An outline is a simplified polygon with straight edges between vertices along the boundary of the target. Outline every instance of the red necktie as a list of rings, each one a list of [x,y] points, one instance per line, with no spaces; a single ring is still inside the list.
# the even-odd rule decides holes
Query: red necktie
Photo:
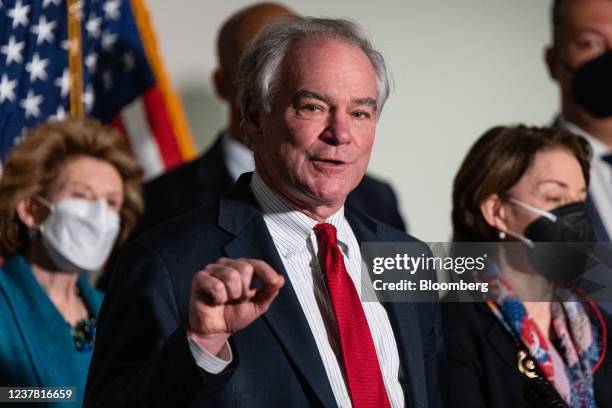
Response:
[[[357,292],[344,264],[343,256],[337,242],[336,231],[335,227],[327,222],[315,226],[314,231],[318,239],[320,259],[322,259],[329,292],[338,327],[340,338],[345,370],[348,381],[348,388],[353,407],[358,408],[368,407],[377,408],[390,406],[376,352],[367,320]]]

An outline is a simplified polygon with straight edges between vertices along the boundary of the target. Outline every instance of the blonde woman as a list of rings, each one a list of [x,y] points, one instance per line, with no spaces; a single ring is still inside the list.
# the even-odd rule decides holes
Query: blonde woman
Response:
[[[130,153],[121,135],[96,121],[71,119],[41,125],[28,132],[24,140],[8,154],[0,181],[0,257],[4,258],[0,271],[0,386],[45,386],[76,387],[76,402],[82,401],[85,381],[95,339],[96,321],[103,295],[91,286],[82,273],[101,269],[114,247],[125,239],[136,223],[143,210],[140,192],[142,172]]]

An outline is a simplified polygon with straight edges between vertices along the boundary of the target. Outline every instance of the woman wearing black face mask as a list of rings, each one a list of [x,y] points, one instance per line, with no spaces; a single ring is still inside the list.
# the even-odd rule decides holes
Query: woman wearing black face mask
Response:
[[[499,273],[491,283],[487,303],[442,304],[445,338],[449,368],[450,400],[452,407],[612,407],[612,359],[607,352],[609,316],[605,316],[593,302],[575,292],[566,290],[563,300],[556,296],[554,289],[560,286],[572,288],[569,284],[581,274],[585,258],[566,249],[567,242],[587,243],[595,239],[584,205],[587,193],[590,151],[586,140],[561,130],[520,127],[494,127],[476,142],[466,157],[455,179],[453,195],[453,212],[454,242],[503,242],[494,266]]]

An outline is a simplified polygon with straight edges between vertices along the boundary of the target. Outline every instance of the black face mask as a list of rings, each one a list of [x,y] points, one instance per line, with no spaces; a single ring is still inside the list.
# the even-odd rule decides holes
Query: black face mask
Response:
[[[532,241],[533,245],[528,252],[528,257],[536,271],[550,280],[562,283],[569,284],[577,281],[586,271],[589,254],[593,247],[596,240],[594,231],[584,203],[580,202],[561,206],[549,212],[558,218],[554,222],[544,216],[540,217],[528,225],[525,231],[525,237]]]
[[[581,65],[573,72],[572,87],[573,98],[575,102],[593,116],[597,118],[604,118],[612,116],[612,49],[603,54]]]

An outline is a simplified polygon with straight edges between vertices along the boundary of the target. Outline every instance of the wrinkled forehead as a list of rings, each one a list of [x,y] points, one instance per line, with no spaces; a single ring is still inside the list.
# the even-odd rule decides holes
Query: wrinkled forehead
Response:
[[[354,58],[356,57],[362,61],[367,61],[368,65],[372,65],[367,56],[357,43],[333,34],[318,33],[296,40],[290,41],[287,46],[282,63],[303,62],[311,64],[315,62],[319,63],[324,62],[332,63],[338,65],[342,63],[344,58],[349,57]],[[323,60],[317,60],[322,56],[326,58]]]
[[[377,97],[377,77],[373,66],[367,55],[355,44],[343,39],[333,38],[322,36],[312,37],[289,45],[281,64],[278,72],[280,80],[301,83],[305,82],[314,84],[327,82],[349,84],[362,89],[364,93],[376,93],[372,95],[364,95],[371,97]]]

